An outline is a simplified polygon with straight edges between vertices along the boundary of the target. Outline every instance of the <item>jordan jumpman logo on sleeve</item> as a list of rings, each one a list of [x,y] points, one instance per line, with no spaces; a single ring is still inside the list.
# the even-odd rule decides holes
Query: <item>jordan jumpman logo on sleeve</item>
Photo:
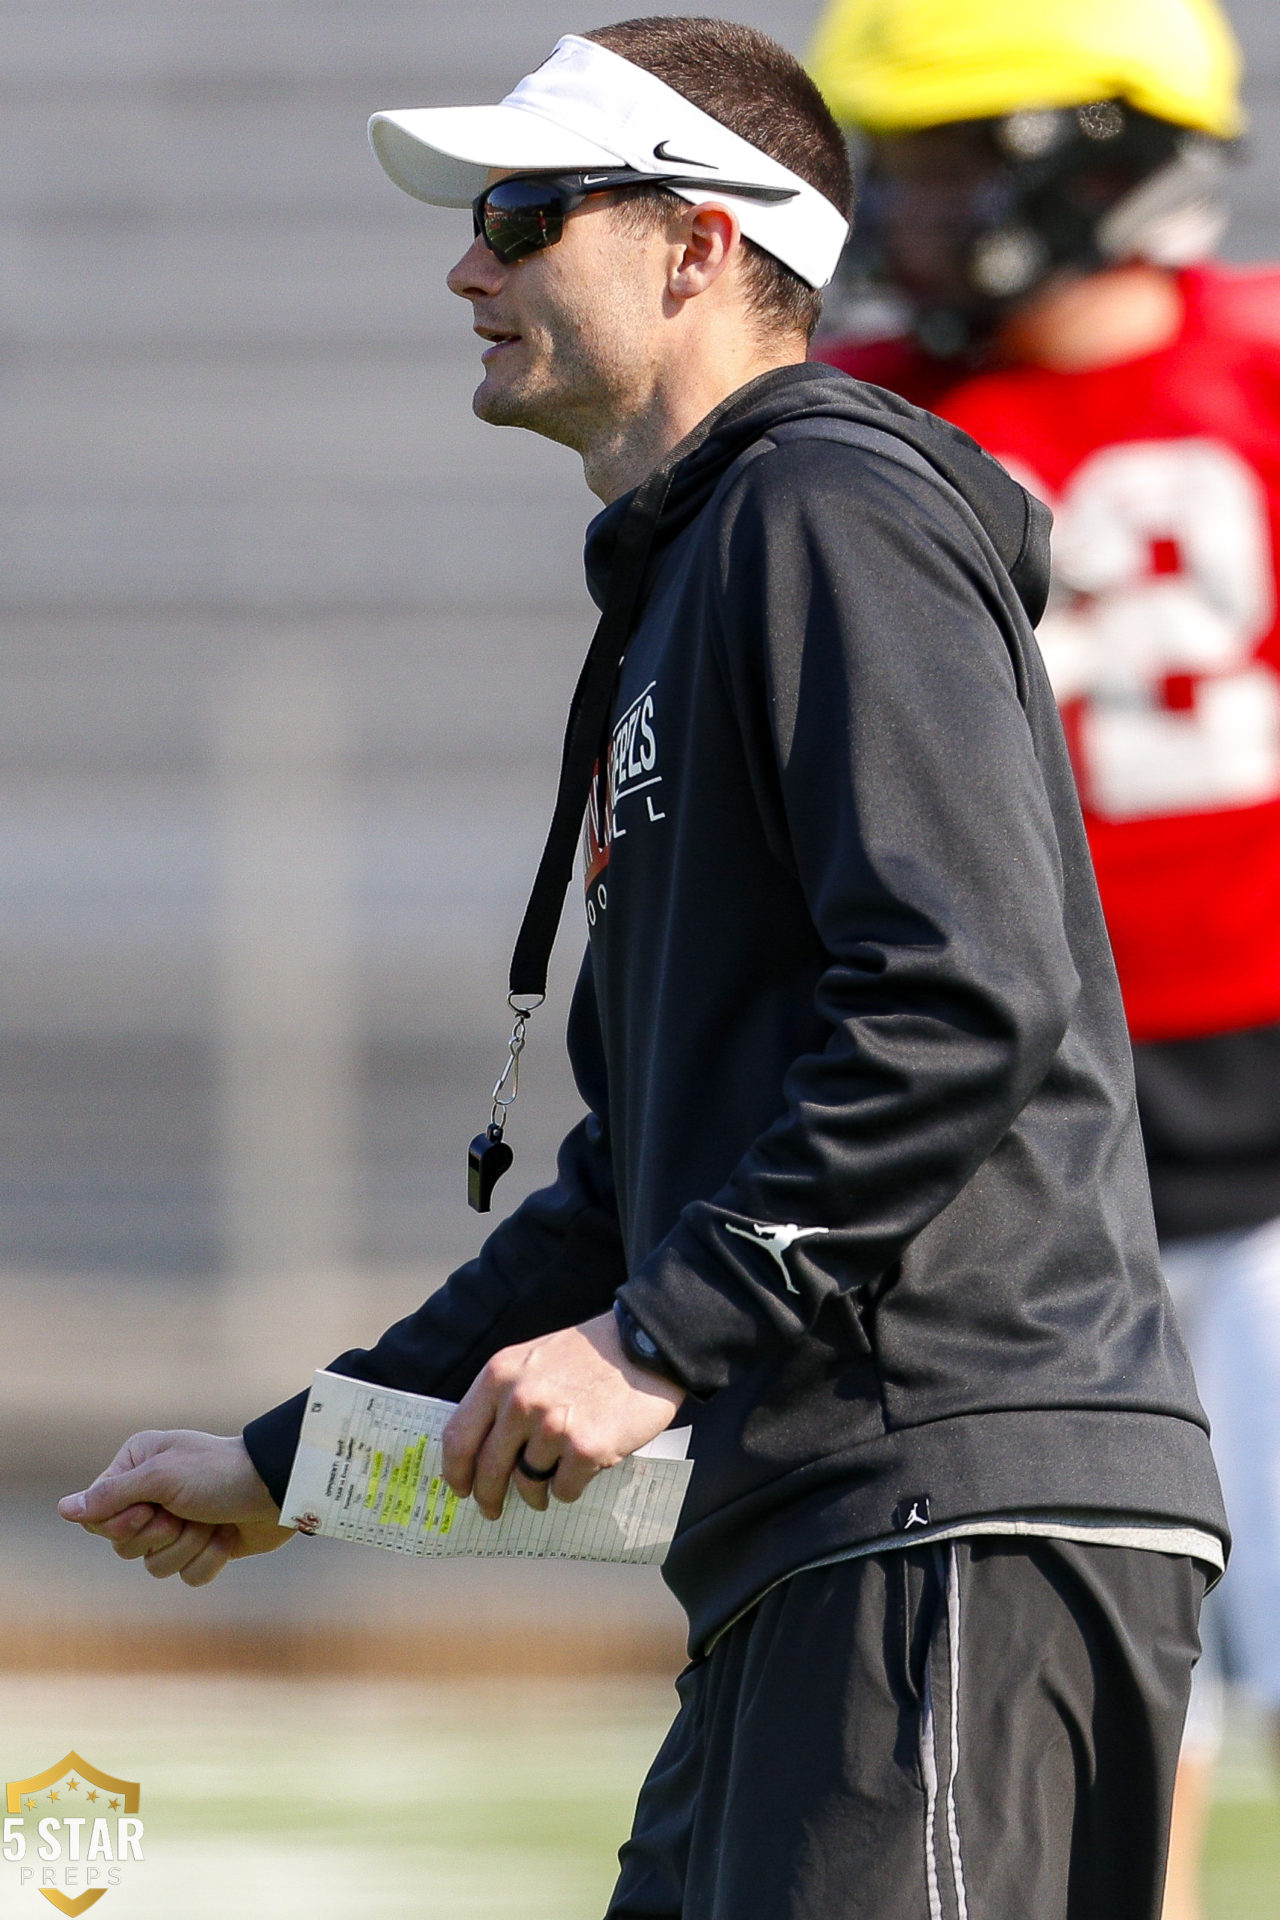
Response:
[[[795,1224],[774,1224],[753,1222],[751,1232],[725,1222],[725,1231],[764,1247],[779,1266],[787,1289],[796,1295],[800,1291],[795,1285],[785,1264],[785,1255],[794,1243],[804,1238],[827,1234],[829,1230],[822,1227],[803,1228]]]

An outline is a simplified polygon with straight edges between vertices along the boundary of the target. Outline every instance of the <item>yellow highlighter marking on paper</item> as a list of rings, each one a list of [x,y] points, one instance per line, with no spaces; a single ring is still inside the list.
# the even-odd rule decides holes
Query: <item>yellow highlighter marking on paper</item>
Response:
[[[369,1483],[364,1502],[365,1510],[374,1508],[377,1504],[380,1485],[386,1462],[386,1455],[381,1451],[375,1451],[372,1458],[372,1469]]]
[[[380,1524],[390,1524],[394,1522],[404,1474],[405,1457],[403,1453],[392,1467],[387,1479],[383,1501],[379,1516]]]
[[[407,1449],[402,1459],[400,1484],[398,1498],[392,1518],[395,1524],[403,1526],[410,1522],[415,1499],[423,1471],[425,1451],[425,1438],[421,1438]]]

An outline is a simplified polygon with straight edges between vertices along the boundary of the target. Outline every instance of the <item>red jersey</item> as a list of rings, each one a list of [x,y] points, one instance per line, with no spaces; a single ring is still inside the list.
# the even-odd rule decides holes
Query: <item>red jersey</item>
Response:
[[[1280,271],[1233,272],[1212,266],[1180,275],[1185,307],[1181,330],[1167,348],[1119,365],[1069,375],[1024,367],[967,377],[940,389],[937,364],[906,343],[826,349],[823,358],[936,411],[972,434],[1054,510],[1054,588],[1038,636],[1063,714],[1133,1037],[1140,1041],[1191,1038],[1280,1022],[1280,639],[1276,562],[1280,546]]]

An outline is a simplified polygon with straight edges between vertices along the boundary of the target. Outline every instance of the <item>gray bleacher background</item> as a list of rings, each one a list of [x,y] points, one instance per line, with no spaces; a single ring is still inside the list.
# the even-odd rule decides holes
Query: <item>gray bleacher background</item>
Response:
[[[503,1052],[505,963],[549,810],[563,709],[592,620],[580,575],[580,535],[592,508],[574,456],[525,435],[482,428],[469,412],[478,348],[441,276],[467,239],[466,215],[423,208],[393,190],[370,158],[363,126],[372,107],[495,98],[566,29],[615,17],[617,6],[305,0],[0,0],[0,461],[3,465],[0,676],[0,1264],[10,1311],[3,1373],[29,1426],[49,1393],[83,1407],[110,1371],[122,1414],[157,1326],[177,1356],[137,1417],[178,1410],[176,1380],[219,1375],[211,1406],[294,1382],[298,1366],[375,1330],[478,1243],[481,1227],[462,1202],[462,1159]],[[1231,10],[1250,53],[1255,136],[1228,251],[1241,259],[1277,251],[1280,89],[1275,0],[1237,0]],[[575,1107],[560,1040],[582,917],[571,901],[551,1004],[535,1024],[505,1200],[542,1178]],[[742,0],[734,11],[800,49],[816,12],[807,0]]]

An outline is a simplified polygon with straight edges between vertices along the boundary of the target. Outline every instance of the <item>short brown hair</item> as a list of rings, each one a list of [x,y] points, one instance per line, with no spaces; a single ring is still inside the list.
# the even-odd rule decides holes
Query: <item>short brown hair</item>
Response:
[[[846,141],[812,80],[794,57],[769,36],[739,23],[704,17],[654,16],[627,20],[583,35],[653,74],[713,118],[814,186],[848,219],[854,194]],[[748,300],[752,311],[768,329],[811,335],[821,314],[821,293],[749,239],[745,243]],[[669,204],[677,198],[661,189],[639,201],[629,195],[620,205],[637,208],[647,219],[654,198]]]

